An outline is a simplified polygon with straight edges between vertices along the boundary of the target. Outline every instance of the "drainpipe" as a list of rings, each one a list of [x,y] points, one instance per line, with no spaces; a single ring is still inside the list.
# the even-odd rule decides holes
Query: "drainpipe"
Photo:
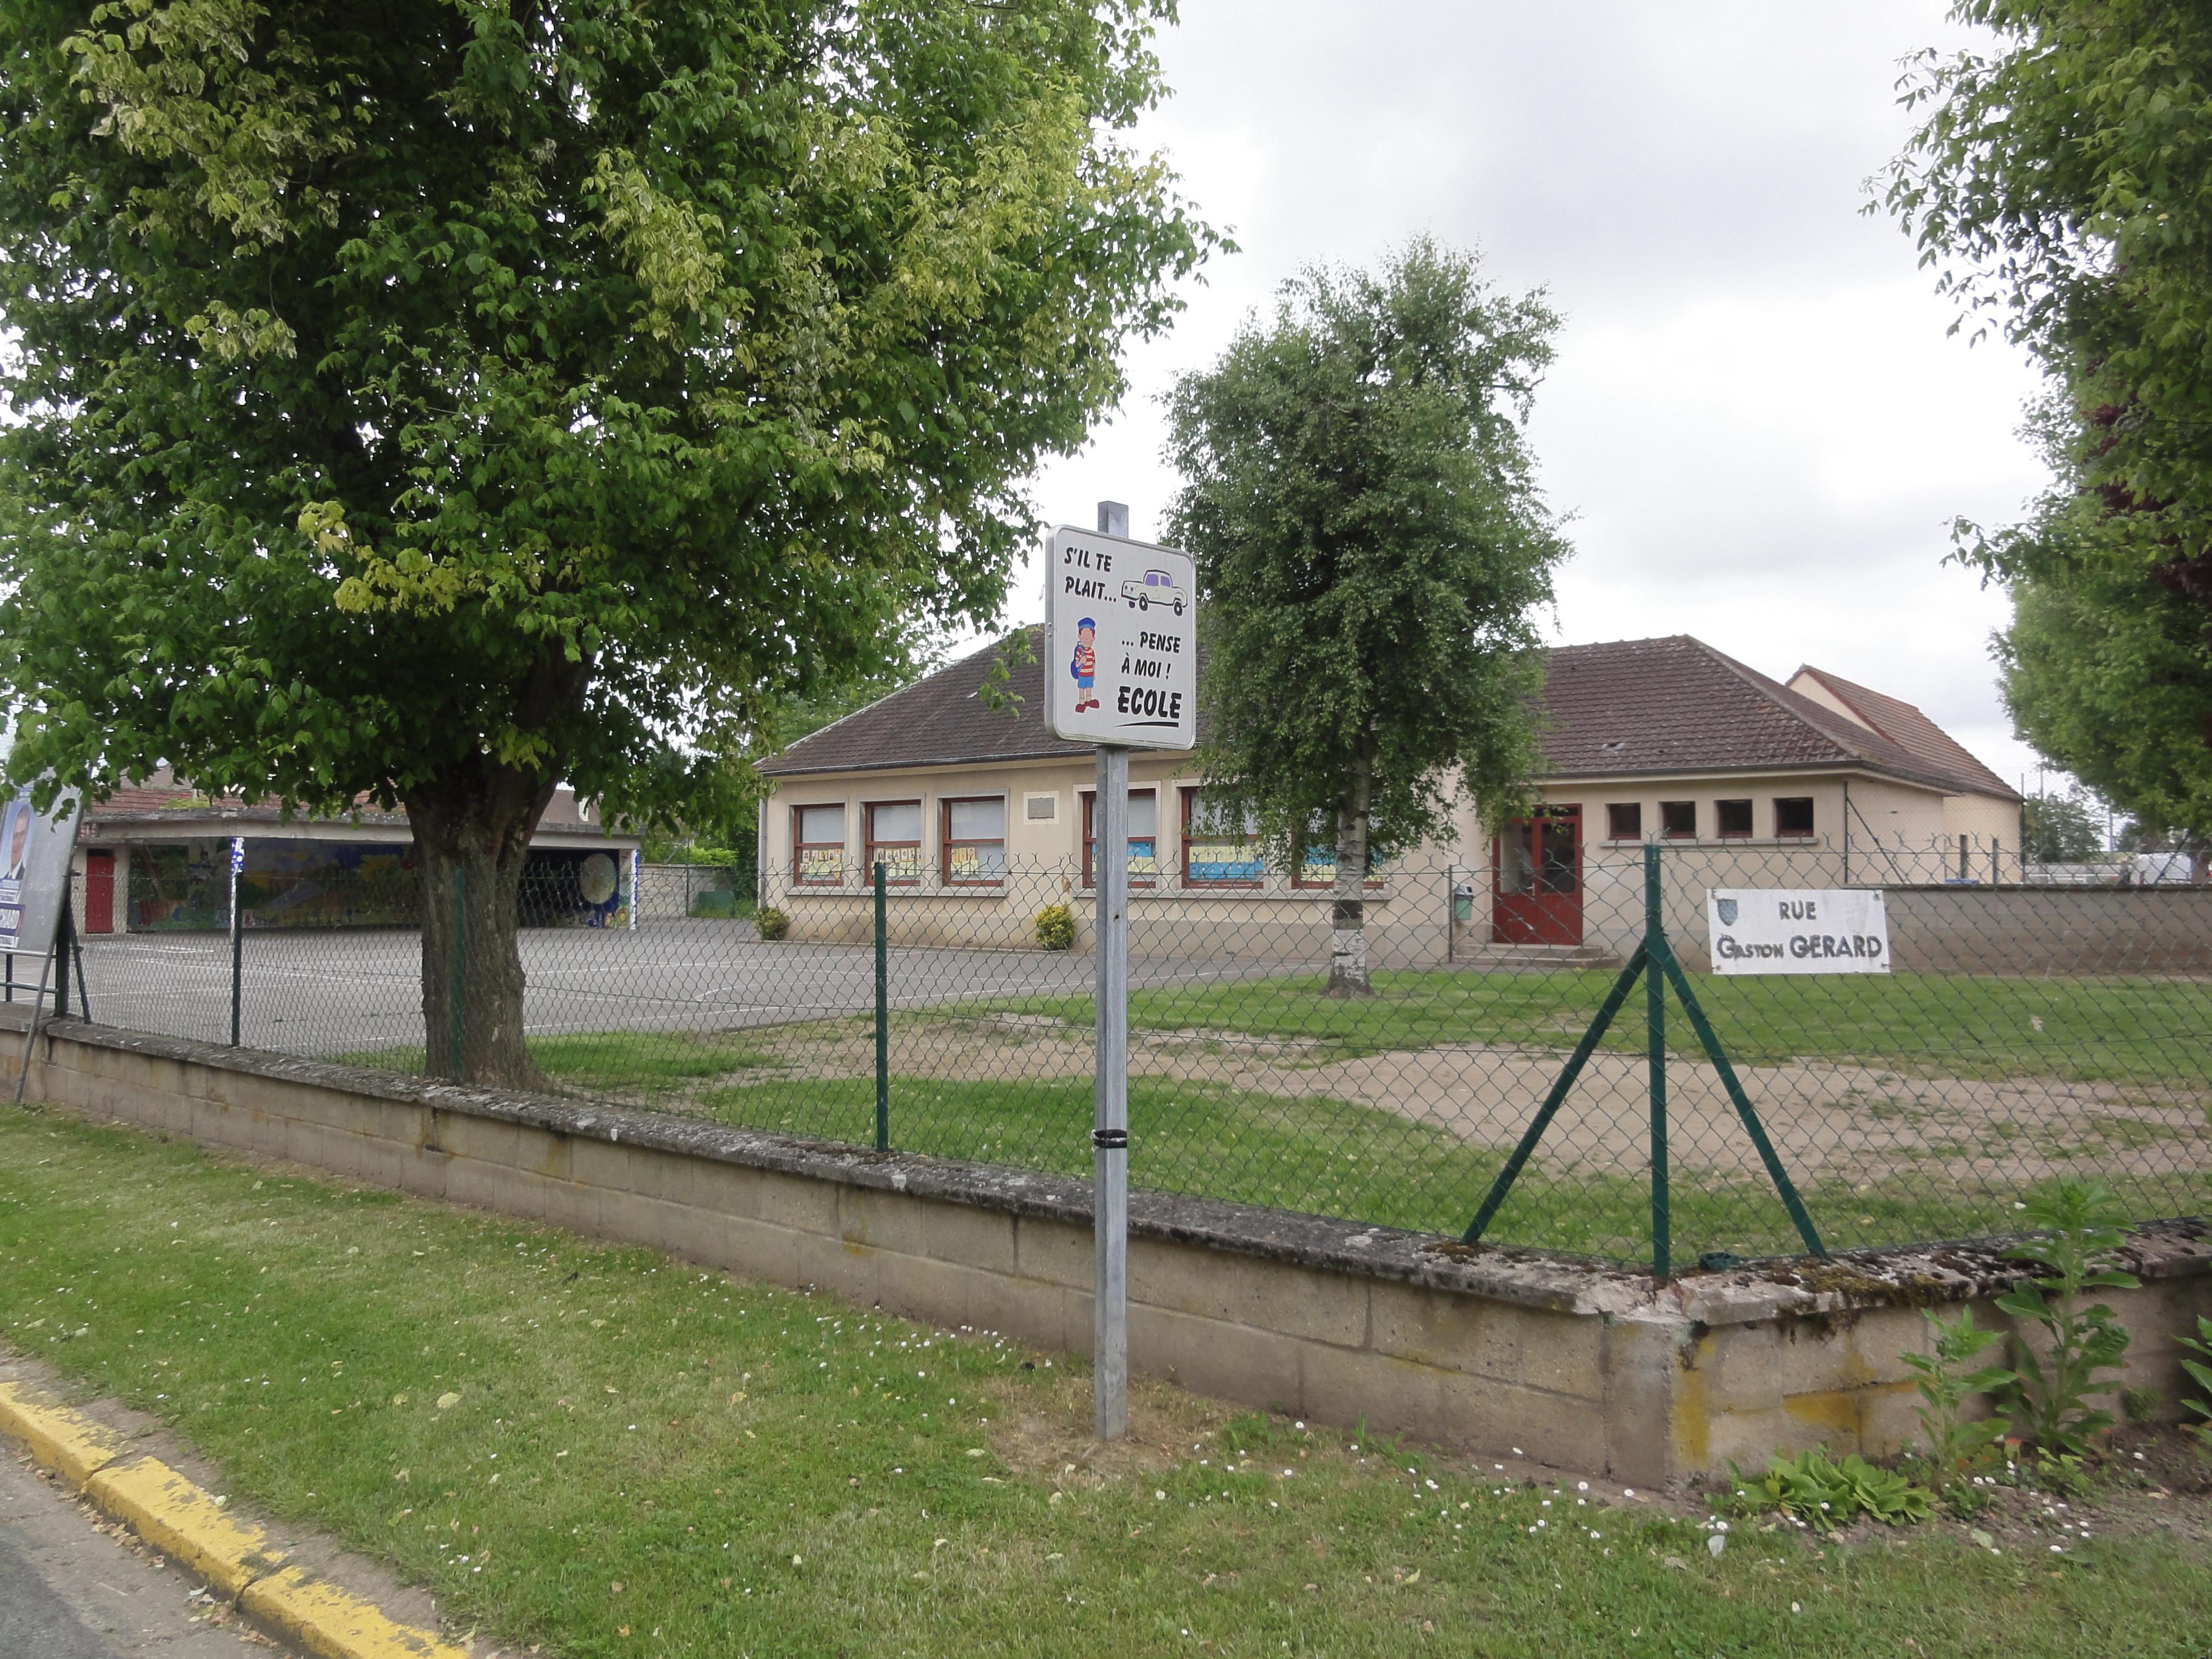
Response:
[[[756,805],[756,910],[766,904],[766,834],[768,795],[764,794]]]
[[[1849,886],[1850,878],[1850,827],[1851,811],[1849,781],[1848,776],[1843,779],[1843,856],[1842,884]]]

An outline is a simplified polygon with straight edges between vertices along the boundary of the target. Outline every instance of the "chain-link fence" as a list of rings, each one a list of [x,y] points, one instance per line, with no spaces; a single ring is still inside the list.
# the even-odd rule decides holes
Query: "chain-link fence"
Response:
[[[1368,883],[1364,904],[1371,996],[1327,996],[1334,873],[1321,857],[1283,872],[1243,847],[1132,848],[1130,1102],[1132,1185],[1462,1237],[1486,1203],[1485,1242],[1648,1263],[1660,1230],[1673,1262],[1802,1250],[1785,1188],[1828,1249],[1998,1234],[2033,1189],[2067,1176],[2100,1179],[2145,1220],[2212,1209],[2212,886],[2045,884],[1994,845],[1850,852],[1813,843],[1581,845],[1539,826],[1479,867],[1400,860]],[[1013,868],[990,854],[953,864],[890,863],[881,908],[861,872],[814,861],[765,884],[759,916],[651,914],[539,872],[523,893],[526,1030],[545,1087],[604,1102],[836,1143],[895,1149],[1087,1176],[1092,1106],[1091,892],[1083,867]],[[123,933],[83,940],[82,996],[103,1023],[226,1042],[330,1058],[407,1072],[423,1064],[420,951],[410,873],[371,891],[293,903],[282,927],[247,910],[235,932]],[[1713,972],[1715,890],[1882,895],[1889,970],[1749,975]]]

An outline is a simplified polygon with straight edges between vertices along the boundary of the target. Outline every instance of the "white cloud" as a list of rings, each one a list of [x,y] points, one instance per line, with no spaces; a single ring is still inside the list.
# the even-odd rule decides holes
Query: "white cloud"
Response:
[[[2004,604],[1944,559],[1954,516],[2003,521],[2036,489],[2041,471],[2014,430],[2035,377],[2014,353],[1946,334],[1953,315],[1893,222],[1862,214],[1865,182],[1896,152],[1911,121],[1893,102],[1899,58],[1921,46],[1958,43],[1939,0],[1881,0],[1845,9],[1716,3],[1654,7],[1613,0],[1569,9],[1447,0],[1186,0],[1183,23],[1160,43],[1175,98],[1139,134],[1169,151],[1205,215],[1233,230],[1243,252],[1213,263],[1173,334],[1131,355],[1132,393],[1083,454],[1043,470],[1036,493],[1048,517],[1087,523],[1097,497],[1127,500],[1136,535],[1153,535],[1176,480],[1162,462],[1158,395],[1179,372],[1209,362],[1281,280],[1315,258],[1365,264],[1416,231],[1480,246],[1504,286],[1544,286],[1567,319],[1532,431],[1554,505],[1574,513],[1577,556],[1559,582],[1557,636],[1577,641],[1690,631],[1778,676],[1808,659],[1920,704],[2007,776],[2033,769],[1998,706],[1985,644]],[[1042,605],[1025,580],[1012,614],[1033,618]]]

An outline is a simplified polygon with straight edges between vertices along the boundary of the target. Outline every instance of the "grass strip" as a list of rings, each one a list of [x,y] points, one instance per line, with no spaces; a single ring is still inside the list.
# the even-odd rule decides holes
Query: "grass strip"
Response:
[[[287,1521],[318,1525],[433,1589],[465,1626],[571,1659],[725,1655],[1364,1655],[1854,1656],[1914,1651],[1993,1659],[2197,1659],[2212,1637],[2212,1554],[2194,1531],[2073,1546],[2063,1557],[1978,1549],[1954,1526],[1826,1547],[1742,1531],[1717,1561],[1695,1523],[1642,1505],[1583,1507],[1572,1489],[1500,1490],[1486,1464],[1208,1410],[1162,1389],[1139,1401],[1152,1449],[1085,1459],[1080,1376],[988,1334],[943,1334],[824,1298],[765,1289],[564,1234],[230,1163],[151,1136],[0,1110],[0,1322],[11,1345],[168,1422],[223,1470],[228,1491]]]
[[[2202,1036],[2212,1024],[2212,981],[2142,975],[2017,976],[1903,974],[1698,977],[1697,994],[1737,1064],[1783,1064],[1793,1060],[1850,1060],[1911,1073],[1975,1079],[2053,1078],[2069,1081],[2143,1084],[2195,1091],[2212,1087],[2212,1050]],[[1322,980],[1308,973],[1132,991],[1132,1027],[1156,1030],[1213,1030],[1328,1045],[1336,1058],[1473,1042],[1571,1048],[1617,975],[1615,969],[1554,969],[1538,972],[1378,971],[1371,999],[1334,1000],[1321,995]],[[1046,1012],[1087,1027],[1091,1018],[1089,997],[1000,999],[962,1005],[962,1011]],[[1602,1043],[1607,1049],[1641,1053],[1645,1036],[1640,994],[1626,1007]],[[1670,1048],[1686,1056],[1696,1046],[1670,995]]]

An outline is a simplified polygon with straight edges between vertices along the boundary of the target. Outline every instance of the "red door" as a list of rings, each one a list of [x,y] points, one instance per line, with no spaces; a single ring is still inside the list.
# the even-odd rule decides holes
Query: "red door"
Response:
[[[114,854],[111,850],[87,850],[84,892],[85,930],[91,933],[106,933],[113,932]]]
[[[1583,936],[1580,807],[1569,805],[1540,809],[1531,818],[1509,821],[1493,843],[1492,941],[1500,944],[1580,945]]]

